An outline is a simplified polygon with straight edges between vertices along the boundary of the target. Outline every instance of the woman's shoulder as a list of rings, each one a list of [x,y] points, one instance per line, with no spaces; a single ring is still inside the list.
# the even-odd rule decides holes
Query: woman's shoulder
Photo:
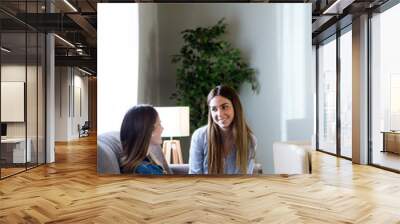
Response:
[[[203,126],[197,129],[193,132],[192,138],[199,138],[203,139],[206,138],[207,134],[207,125]]]

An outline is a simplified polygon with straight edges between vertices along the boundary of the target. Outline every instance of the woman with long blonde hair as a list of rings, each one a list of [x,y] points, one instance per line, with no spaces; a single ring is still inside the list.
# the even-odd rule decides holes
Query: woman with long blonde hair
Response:
[[[211,90],[207,97],[207,101],[209,109],[208,118],[208,125],[198,129],[193,133],[190,147],[189,168],[189,174],[252,174],[254,166],[256,140],[245,119],[242,106],[239,98],[235,91],[231,88],[227,86],[218,86]]]

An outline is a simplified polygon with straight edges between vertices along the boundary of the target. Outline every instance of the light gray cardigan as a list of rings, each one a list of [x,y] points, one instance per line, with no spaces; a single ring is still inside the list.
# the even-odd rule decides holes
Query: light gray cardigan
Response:
[[[195,131],[192,136],[191,140],[189,162],[189,174],[208,174],[208,151],[207,130],[207,126],[203,126]],[[234,146],[233,148],[225,159],[224,164],[225,165],[224,170],[224,174],[240,174],[240,167],[236,167],[236,147]],[[256,139],[252,134],[252,142],[250,146],[250,150],[248,164],[247,174],[252,174],[253,172],[255,161]]]

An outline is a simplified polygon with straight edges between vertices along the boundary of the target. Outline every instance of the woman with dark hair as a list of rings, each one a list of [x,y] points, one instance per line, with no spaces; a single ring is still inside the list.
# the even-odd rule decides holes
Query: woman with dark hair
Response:
[[[149,155],[149,145],[156,144],[160,145],[162,143],[161,136],[163,129],[157,112],[151,105],[138,105],[129,110],[124,117],[120,131],[120,138],[123,150],[120,164],[122,173],[147,174],[165,174],[164,169],[153,161]]]
[[[233,89],[227,86],[218,86],[211,90],[207,97],[207,101],[209,109],[208,118],[208,125],[198,129],[193,133],[191,142],[189,162],[189,174],[252,174],[254,167],[256,140],[246,121],[240,101],[239,97]]]

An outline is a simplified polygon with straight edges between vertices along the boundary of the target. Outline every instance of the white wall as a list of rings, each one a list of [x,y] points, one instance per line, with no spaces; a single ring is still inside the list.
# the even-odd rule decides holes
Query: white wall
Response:
[[[97,38],[98,52],[97,65],[98,71],[98,89],[97,102],[98,128],[97,133],[99,134],[110,131],[119,131],[123,117],[129,108],[136,104],[138,99],[138,74],[139,70],[138,61],[139,38],[138,31],[138,4],[121,3],[117,4],[107,3],[98,3],[98,34]]]
[[[84,76],[86,75],[75,68],[74,75],[74,82],[73,84],[75,88],[74,93],[75,94],[74,99],[74,111],[75,109],[74,117],[72,125],[73,129],[72,130],[72,135],[75,137],[79,137],[78,129],[77,128],[77,127],[79,123],[81,127],[85,122],[86,121],[88,121],[88,87],[88,76]],[[80,89],[80,93],[76,92]],[[78,94],[80,94],[80,98],[79,96]]]
[[[160,76],[158,68],[159,64],[158,41],[160,37],[158,31],[158,8],[157,4],[139,4],[138,19],[139,17],[139,60],[138,87],[138,103],[141,104],[145,103],[146,104],[159,105],[160,101]]]
[[[69,67],[56,67],[55,72],[56,73],[55,80],[55,141],[68,141],[79,137],[78,128],[78,124],[83,125],[88,119],[88,78],[81,72],[75,68]],[[82,111],[80,114],[79,106],[81,106]]]
[[[158,10],[160,39],[159,44],[160,53],[161,89],[161,105],[171,105],[175,103],[168,98],[175,90],[175,65],[171,65],[171,55],[178,53],[183,43],[180,33],[183,29],[214,25],[220,18],[225,17],[228,25],[226,39],[230,41],[235,47],[240,49],[245,60],[249,62],[250,66],[256,69],[259,82],[261,87],[259,94],[254,94],[251,90],[249,85],[244,85],[240,94],[248,121],[258,140],[257,161],[261,163],[265,173],[273,173],[272,150],[272,143],[276,141],[297,140],[311,140],[314,129],[314,114],[313,101],[315,85],[314,76],[311,69],[312,64],[311,19],[311,4],[236,4],[160,4]]]
[[[55,70],[55,128],[55,141],[68,141],[68,125],[67,121],[69,116],[69,104],[68,99],[69,101],[68,90],[70,81],[69,76],[69,67],[56,67]]]

